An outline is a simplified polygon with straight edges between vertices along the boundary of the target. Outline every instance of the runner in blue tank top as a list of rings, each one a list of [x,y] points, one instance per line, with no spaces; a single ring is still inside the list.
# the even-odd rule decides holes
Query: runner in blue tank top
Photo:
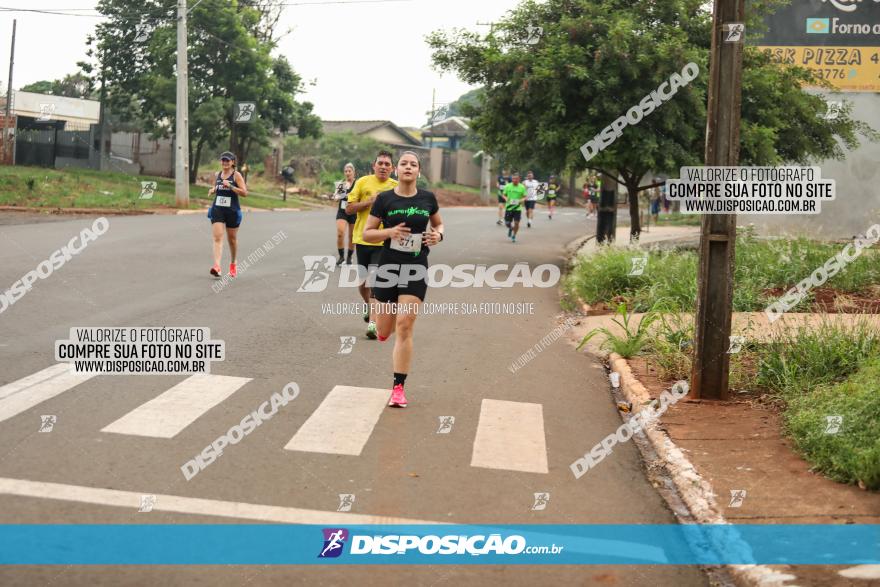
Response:
[[[229,268],[229,275],[234,278],[237,274],[236,262],[237,250],[237,232],[242,220],[242,213],[239,202],[239,197],[246,197],[248,193],[244,178],[235,168],[235,155],[228,151],[221,154],[220,160],[222,169],[215,178],[215,185],[209,190],[209,195],[214,195],[214,199],[207,215],[212,224],[213,250],[214,264],[210,271],[211,275],[221,277],[221,265],[223,242],[223,230],[225,225],[231,256],[231,262]]]

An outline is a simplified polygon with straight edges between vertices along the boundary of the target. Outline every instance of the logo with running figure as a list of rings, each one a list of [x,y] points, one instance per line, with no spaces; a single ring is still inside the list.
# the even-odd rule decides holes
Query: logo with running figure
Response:
[[[531,508],[532,511],[540,511],[545,510],[549,502],[550,498],[550,494],[546,492],[542,492],[540,493],[534,493],[534,503]]]
[[[635,257],[631,258],[632,265],[630,271],[629,276],[639,276],[643,275],[648,263],[648,256],[643,256],[641,257]]]
[[[745,343],[745,337],[740,335],[732,335],[729,337],[730,345],[727,354],[735,354],[739,353],[742,349]]]
[[[156,189],[157,189],[157,181],[141,181],[141,192],[140,199],[152,199]]]
[[[528,45],[535,45],[540,41],[543,34],[543,27],[531,25],[526,27],[526,37],[523,42]]]
[[[296,291],[300,293],[305,292],[313,293],[325,291],[328,284],[330,275],[335,270],[335,262],[333,256],[303,256],[303,261],[305,269],[305,273],[301,287]]]
[[[322,530],[324,539],[322,549],[317,558],[338,558],[343,552],[345,543],[349,536],[349,530],[342,528],[326,528]]]
[[[355,494],[338,494],[340,502],[337,511],[340,512],[348,512],[352,509],[355,499]]]
[[[57,415],[40,415],[41,423],[38,432],[43,433],[47,433],[52,431],[57,421]]]
[[[344,355],[351,354],[351,353],[356,342],[356,337],[352,336],[344,336],[340,338],[340,348],[338,354]]]
[[[826,421],[825,434],[837,434],[840,430],[843,423],[843,416],[837,415],[833,415],[831,416],[826,416]]]
[[[439,416],[438,418],[440,422],[439,429],[435,432],[438,434],[449,434],[452,430],[455,420],[455,416]]]
[[[145,513],[153,512],[152,511],[156,503],[156,496],[151,494],[147,495],[141,495],[141,499],[139,509],[138,507],[138,512]]]
[[[744,499],[746,498],[747,492],[746,490],[730,490],[731,499],[728,507],[734,508],[738,508],[742,506]]]

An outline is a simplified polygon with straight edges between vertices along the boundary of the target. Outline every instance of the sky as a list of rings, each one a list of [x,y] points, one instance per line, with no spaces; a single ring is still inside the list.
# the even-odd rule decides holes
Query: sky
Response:
[[[413,0],[352,3],[310,0],[315,4],[286,6],[277,30],[293,30],[280,41],[277,52],[286,56],[294,68],[307,82],[316,81],[314,86],[306,84],[307,92],[297,99],[312,101],[316,113],[324,120],[390,120],[401,126],[423,126],[431,107],[433,89],[438,103],[451,102],[472,88],[452,74],[442,75],[431,67],[430,51],[424,39],[433,30],[460,28],[488,32],[488,27],[476,25],[496,20],[515,7],[517,0]],[[76,62],[85,59],[86,37],[93,29],[99,18],[66,16],[0,10],[0,77],[6,90],[13,18],[18,19],[13,84],[15,90],[34,81],[59,79],[78,70]],[[88,0],[0,0],[0,8],[55,9],[93,9],[98,2]]]

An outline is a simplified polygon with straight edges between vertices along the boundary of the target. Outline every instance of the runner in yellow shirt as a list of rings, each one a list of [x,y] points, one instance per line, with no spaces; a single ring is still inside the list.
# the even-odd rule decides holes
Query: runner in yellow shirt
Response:
[[[379,257],[383,247],[383,242],[375,243],[369,243],[363,240],[363,232],[373,203],[381,192],[392,190],[399,182],[389,177],[393,167],[392,153],[383,150],[378,153],[373,165],[374,174],[362,177],[358,179],[348,196],[348,204],[345,210],[347,214],[357,213],[353,236],[358,264],[358,270],[362,280],[359,286],[359,292],[368,309],[364,316],[364,320],[368,322],[367,337],[371,339],[377,339],[375,318],[370,314],[369,306],[372,295],[371,289],[367,285],[369,268],[379,265]]]

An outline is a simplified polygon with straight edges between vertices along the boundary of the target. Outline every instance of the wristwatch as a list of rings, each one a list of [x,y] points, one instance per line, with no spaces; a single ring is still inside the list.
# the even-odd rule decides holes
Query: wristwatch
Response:
[[[444,238],[444,233],[442,232],[439,233],[440,237],[440,242],[442,242]]]

